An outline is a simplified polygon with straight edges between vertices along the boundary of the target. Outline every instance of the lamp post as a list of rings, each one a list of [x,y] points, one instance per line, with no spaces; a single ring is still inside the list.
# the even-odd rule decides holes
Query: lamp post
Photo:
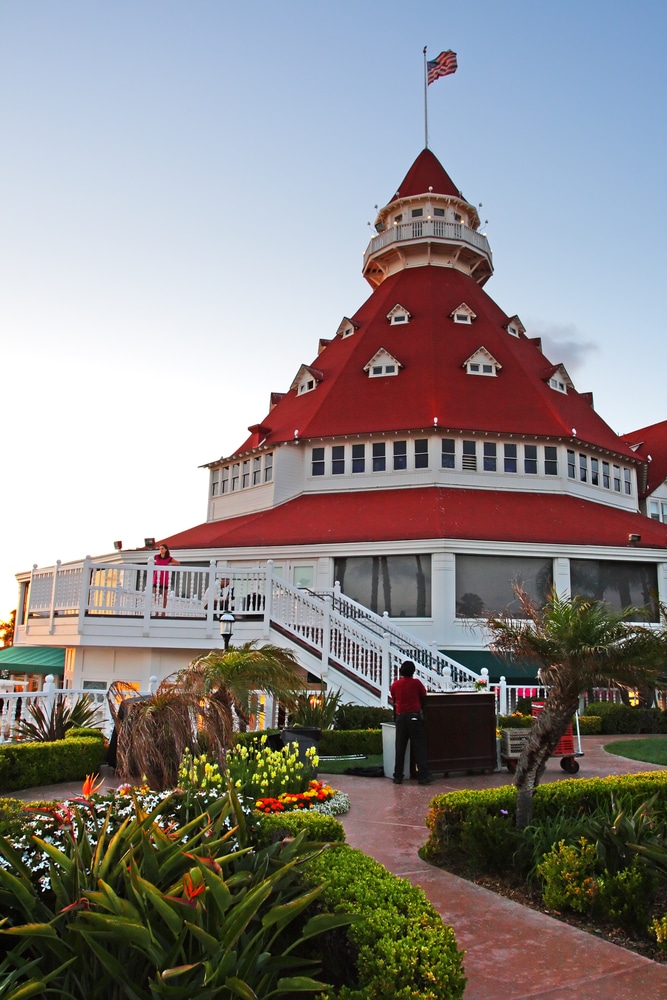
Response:
[[[220,618],[220,634],[223,640],[225,652],[228,650],[229,644],[233,631],[233,625],[235,621],[234,615],[230,612],[224,612]]]

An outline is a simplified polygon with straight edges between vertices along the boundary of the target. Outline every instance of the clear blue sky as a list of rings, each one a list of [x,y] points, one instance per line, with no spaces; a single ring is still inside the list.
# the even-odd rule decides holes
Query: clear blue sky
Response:
[[[332,336],[343,316],[354,313],[370,292],[359,271],[376,205],[386,204],[423,145],[423,45],[431,57],[449,47],[458,53],[459,71],[429,87],[430,146],[468,199],[477,204],[494,252],[496,274],[485,287],[500,306],[545,340],[551,361],[565,361],[578,389],[594,391],[596,408],[617,432],[664,420],[667,361],[663,292],[667,203],[665,126],[667,3],[650,0],[563,0],[550,4],[530,0],[318,2],[197,0],[0,0],[1,276],[3,483],[3,543],[0,567],[0,618],[15,606],[15,571],[110,551],[116,538],[127,548],[205,520],[208,474],[197,466],[232,450],[267,412],[270,391],[287,389],[300,364],[314,361],[319,338]]]

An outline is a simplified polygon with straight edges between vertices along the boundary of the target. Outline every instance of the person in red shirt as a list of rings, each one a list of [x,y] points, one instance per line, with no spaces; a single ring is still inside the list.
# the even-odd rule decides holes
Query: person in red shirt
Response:
[[[395,762],[393,782],[399,785],[403,780],[405,753],[410,743],[412,758],[416,765],[419,784],[430,784],[433,780],[428,771],[426,739],[423,716],[427,692],[422,682],[414,677],[415,665],[412,661],[406,659],[400,667],[399,678],[393,682],[390,688],[390,700],[394,708],[396,729],[395,744]]]

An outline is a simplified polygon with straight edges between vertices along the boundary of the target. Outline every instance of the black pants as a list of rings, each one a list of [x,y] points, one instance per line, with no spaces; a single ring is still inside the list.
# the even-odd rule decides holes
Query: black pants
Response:
[[[395,757],[394,778],[399,780],[403,778],[406,748],[410,742],[412,760],[416,765],[419,780],[424,782],[429,776],[427,760],[426,738],[423,719],[420,714],[410,713],[401,713],[396,715]]]

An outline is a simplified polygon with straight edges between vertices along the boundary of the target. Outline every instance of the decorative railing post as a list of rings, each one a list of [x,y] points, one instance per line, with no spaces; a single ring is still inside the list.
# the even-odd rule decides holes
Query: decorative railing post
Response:
[[[218,591],[218,582],[216,572],[217,564],[215,559],[211,559],[208,572],[208,585],[207,589],[208,597],[206,612],[206,638],[213,638],[215,602]],[[220,613],[222,613],[222,608],[220,608]]]
[[[331,595],[325,595],[322,620],[321,677],[322,681],[326,683],[329,666],[329,660],[331,644],[331,621],[332,599]]]
[[[453,688],[452,675],[452,671],[451,666],[448,664],[443,668],[444,690],[450,690]]]
[[[153,581],[154,557],[151,555],[148,560],[146,574],[145,595],[143,621],[143,635],[147,637],[150,633],[153,593]]]
[[[391,638],[389,632],[384,632],[382,636],[381,672],[380,683],[381,701],[383,708],[389,704],[389,693],[391,681],[391,654],[390,650],[391,642]]]
[[[55,678],[53,674],[47,674],[44,681],[43,690],[46,696],[46,714],[50,715],[55,702],[56,690]]]
[[[49,619],[49,634],[53,634],[55,627],[54,623],[55,613],[56,594],[58,571],[61,564],[61,560],[57,560],[54,567],[52,581],[51,595]]]
[[[270,559],[267,562],[265,582],[265,596],[263,621],[264,635],[267,639],[269,636],[273,610],[273,580],[274,560]]]
[[[79,634],[83,634],[85,627],[86,615],[89,607],[92,559],[88,554],[83,560],[79,604],[79,611],[77,629]]]
[[[507,706],[507,682],[505,676],[501,676],[499,683],[499,708],[498,710],[500,715],[508,715]]]
[[[149,679],[149,683],[148,690],[150,695],[154,695],[157,689],[158,683],[158,679],[156,675],[151,675]]]

